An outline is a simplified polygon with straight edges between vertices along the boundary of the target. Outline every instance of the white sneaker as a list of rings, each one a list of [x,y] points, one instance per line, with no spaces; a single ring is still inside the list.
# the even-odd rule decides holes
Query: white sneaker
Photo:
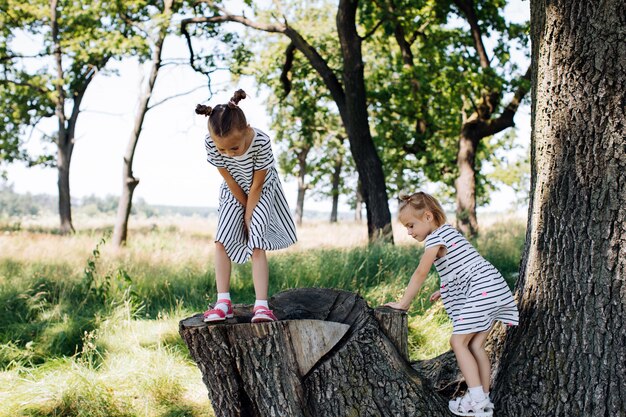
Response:
[[[493,411],[495,407],[489,396],[486,397],[489,402],[488,403],[485,407],[485,409],[489,409]]]
[[[452,413],[459,416],[470,417],[493,417],[493,405],[488,397],[486,397],[480,401],[473,401],[467,392],[464,396],[449,401],[449,408]]]

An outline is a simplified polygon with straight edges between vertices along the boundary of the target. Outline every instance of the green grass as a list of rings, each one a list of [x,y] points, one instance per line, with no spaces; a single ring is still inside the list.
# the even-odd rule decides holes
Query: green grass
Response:
[[[48,246],[43,246],[24,257],[0,257],[0,387],[0,416],[97,416],[213,416],[201,377],[177,331],[178,320],[204,310],[208,301],[215,297],[213,268],[209,260],[191,261],[201,256],[196,253],[170,261],[160,259],[158,254],[174,251],[185,239],[202,248],[211,238],[207,236],[186,234],[174,227],[158,229],[155,235],[145,230],[145,239],[137,239],[134,247],[121,254],[112,252],[100,238],[108,231],[84,231],[76,238],[54,237],[71,246],[71,239],[78,239],[76,252],[87,254],[69,259],[39,256]],[[270,293],[298,287],[326,287],[358,292],[373,307],[400,297],[422,254],[421,245],[394,246],[376,245],[338,249],[326,249],[283,252],[270,256]],[[451,326],[441,303],[431,304],[427,297],[438,288],[438,278],[432,271],[409,314],[409,346],[412,359],[430,358],[447,350]],[[490,226],[475,242],[480,252],[498,268],[512,284],[516,276],[524,240],[524,224],[510,223]],[[254,298],[250,264],[234,266],[230,289],[235,302],[252,303]],[[92,241],[92,250],[78,249],[86,239]],[[15,238],[34,238],[26,232],[15,231]]]

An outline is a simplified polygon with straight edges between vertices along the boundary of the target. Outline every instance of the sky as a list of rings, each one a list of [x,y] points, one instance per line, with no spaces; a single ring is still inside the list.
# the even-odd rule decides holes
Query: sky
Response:
[[[150,204],[160,205],[217,207],[217,191],[222,180],[217,171],[207,163],[203,142],[206,131],[206,119],[193,111],[197,103],[213,105],[226,102],[237,88],[244,88],[249,97],[239,103],[251,125],[272,134],[269,128],[270,121],[264,102],[268,92],[259,90],[251,78],[242,78],[235,86],[226,72],[213,74],[212,81],[214,96],[207,102],[208,90],[205,86],[190,94],[172,99],[148,112],[135,154],[134,173],[140,181],[133,198],[141,198]],[[83,102],[76,133],[76,141],[70,169],[70,184],[72,197],[120,195],[122,186],[122,160],[132,130],[142,77],[150,68],[132,59],[112,63],[111,67],[118,70],[120,76],[98,74],[89,87]],[[57,194],[57,172],[55,168],[26,167],[19,162],[8,167],[8,181],[18,193]],[[206,85],[206,78],[185,66],[165,66],[159,73],[152,102]],[[515,119],[519,144],[528,144],[530,140],[530,108],[527,104],[519,109]],[[53,120],[39,125],[28,141],[27,148],[34,154],[39,154],[45,148],[54,151],[54,147],[39,140],[41,132],[51,132],[55,129]],[[504,211],[510,208],[515,196],[511,189],[505,187],[492,195],[492,203],[481,211]],[[168,37],[164,46],[164,59],[185,58],[189,55],[185,41],[177,37]],[[512,0],[506,10],[507,18],[516,21],[527,20],[529,16],[528,1]],[[331,200],[318,201],[308,198],[305,202],[305,209],[330,212]],[[297,185],[294,180],[282,181],[292,210],[296,202]],[[516,58],[524,68],[528,63],[525,57]],[[348,206],[342,203],[339,211],[348,211]],[[33,40],[19,39],[25,46]]]

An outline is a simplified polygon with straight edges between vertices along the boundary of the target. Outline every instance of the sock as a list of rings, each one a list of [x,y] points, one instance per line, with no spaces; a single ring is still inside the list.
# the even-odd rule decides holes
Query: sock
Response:
[[[266,300],[256,300],[255,303],[254,307],[262,306],[268,309],[269,309],[268,301]]]
[[[484,393],[485,397],[489,398],[489,396],[490,392],[488,391],[484,391]]]
[[[221,300],[225,299],[230,301],[231,299],[230,294],[231,293],[228,292],[224,293],[218,293],[217,298],[217,300]],[[222,310],[225,314],[228,313],[228,307],[227,305],[223,303],[218,303],[220,304],[216,304],[215,308],[218,309]]]
[[[472,387],[468,388],[470,395],[471,399],[476,402],[481,401],[485,398],[485,394],[482,386],[478,386],[476,387]]]

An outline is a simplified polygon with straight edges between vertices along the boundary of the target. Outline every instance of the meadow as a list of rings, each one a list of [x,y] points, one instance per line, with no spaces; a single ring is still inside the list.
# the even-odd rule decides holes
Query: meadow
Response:
[[[0,218],[0,416],[88,416],[92,417],[143,416],[214,416],[199,372],[178,334],[178,321],[203,310],[215,297],[212,252],[214,219],[176,216],[132,219],[128,247],[116,250],[109,242],[114,218],[77,214],[73,222],[81,227],[72,237],[55,234],[56,218]],[[299,243],[286,250],[270,253],[270,293],[297,287],[331,287],[357,292],[374,307],[399,297],[419,260],[421,246],[408,237],[400,224],[394,224],[395,245],[367,245],[366,225],[348,221],[334,225],[312,220],[298,229]],[[447,350],[451,326],[440,303],[430,304],[428,297],[438,286],[437,275],[432,270],[424,289],[414,303],[409,316],[410,355],[413,360],[433,357]],[[503,273],[512,287],[515,281],[525,237],[525,220],[517,217],[490,216],[481,218],[482,231],[475,243],[483,255]],[[236,303],[252,303],[254,299],[250,263],[234,266],[231,293]]]

